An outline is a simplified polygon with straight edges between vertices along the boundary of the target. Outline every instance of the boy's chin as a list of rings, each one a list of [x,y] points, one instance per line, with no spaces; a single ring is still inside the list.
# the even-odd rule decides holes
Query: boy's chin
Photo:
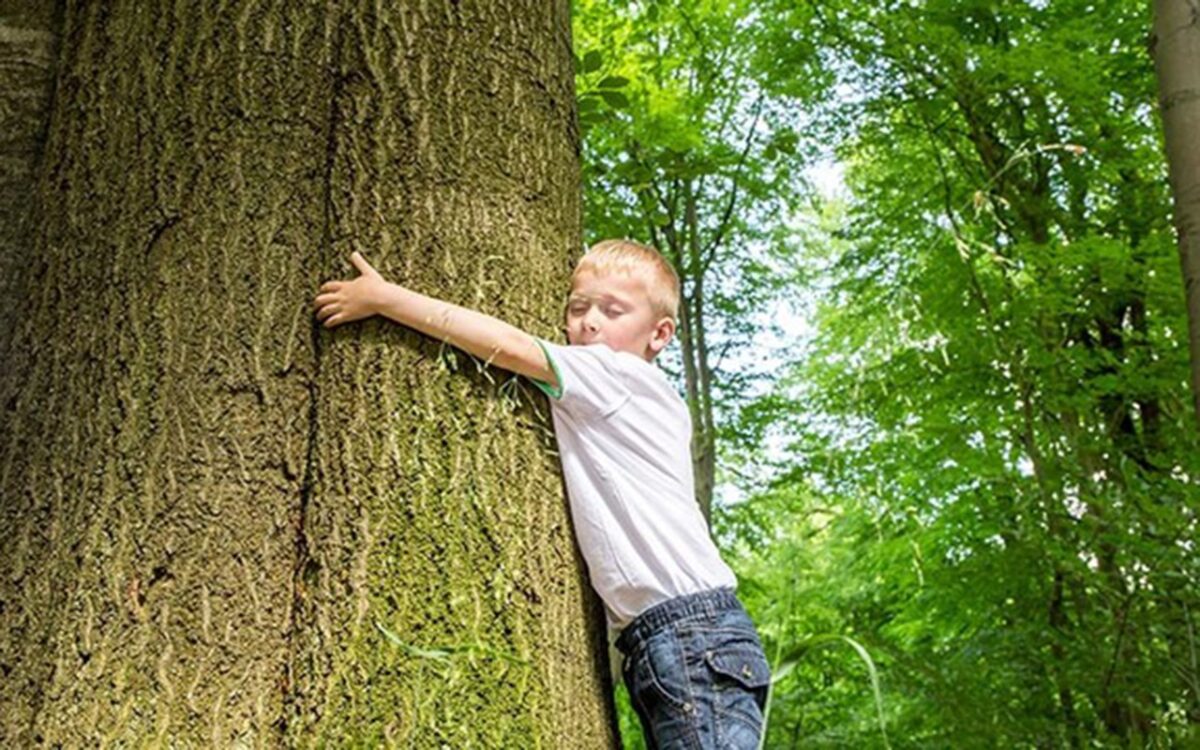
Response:
[[[617,344],[601,339],[587,339],[577,338],[569,341],[569,345],[582,346],[603,345],[616,352],[621,352],[628,353],[641,358],[645,358],[643,352],[638,350],[634,345],[623,345]]]
[[[644,350],[636,347],[632,345],[619,347],[611,344],[605,344],[615,351],[620,352],[627,353],[642,359],[647,359],[653,357],[648,357]]]
[[[578,336],[572,337],[568,336],[568,342],[572,345],[585,346],[602,343],[611,346],[611,344],[609,344],[600,337],[594,337]]]

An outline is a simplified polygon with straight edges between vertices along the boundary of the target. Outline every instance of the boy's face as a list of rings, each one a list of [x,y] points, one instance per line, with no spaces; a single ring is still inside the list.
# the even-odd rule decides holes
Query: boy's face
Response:
[[[669,342],[675,330],[674,322],[668,317],[656,318],[644,282],[640,279],[622,274],[604,274],[585,270],[577,275],[568,299],[566,311],[567,339],[573,345],[605,344],[614,350],[632,353],[649,361],[653,359]]]

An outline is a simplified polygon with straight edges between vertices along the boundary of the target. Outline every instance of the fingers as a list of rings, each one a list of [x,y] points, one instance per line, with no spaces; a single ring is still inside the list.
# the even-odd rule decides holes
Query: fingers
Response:
[[[371,273],[375,270],[367,262],[359,252],[355,251],[351,255],[350,259],[352,263],[359,272],[365,274]]]
[[[323,320],[323,326],[326,328],[331,328],[346,321],[347,316],[341,305],[331,304],[326,304],[319,308],[316,314],[317,320]]]
[[[323,321],[324,328],[331,328],[351,320],[342,303],[348,301],[339,294],[343,287],[354,282],[336,281],[324,282],[320,287],[318,295],[314,299],[313,303],[317,319]],[[351,261],[361,274],[376,274],[374,270],[356,250],[351,256]]]

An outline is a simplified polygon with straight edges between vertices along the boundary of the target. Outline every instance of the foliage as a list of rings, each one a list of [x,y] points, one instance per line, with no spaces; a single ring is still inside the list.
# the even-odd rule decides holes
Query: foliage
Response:
[[[793,378],[793,470],[777,486],[804,488],[815,504],[838,508],[809,554],[834,557],[838,573],[818,572],[825,606],[800,618],[807,628],[853,632],[885,664],[896,746],[1166,746],[1193,738],[1199,714],[1193,614],[1197,600],[1195,434],[1188,420],[1179,270],[1171,242],[1161,155],[1152,111],[1153,73],[1143,48],[1147,20],[1140,4],[1041,3],[809,4],[786,12],[784,23],[838,75],[821,120],[837,139],[851,193],[841,225],[808,253],[810,276],[821,277],[817,340]],[[827,726],[854,727],[839,715],[835,723],[810,722],[809,743]],[[852,744],[868,743],[872,726],[860,717]],[[767,87],[786,90],[793,84],[783,67]]]
[[[1126,0],[1098,5],[1077,0],[883,2],[764,0],[757,2],[642,3],[617,9],[581,2],[576,45],[602,53],[579,87],[594,99],[604,78],[620,77],[625,99],[590,107],[584,118],[588,224],[594,235],[652,233],[658,204],[646,186],[701,175],[727,183],[740,140],[724,137],[717,111],[743,125],[757,114],[763,124],[743,164],[751,206],[736,216],[737,245],[770,248],[762,255],[727,253],[713,260],[713,278],[733,279],[720,312],[724,334],[739,341],[763,340],[771,326],[753,311],[784,300],[810,310],[814,337],[763,359],[771,388],[726,390],[721,437],[728,495],[749,497],[716,513],[713,530],[739,574],[740,591],[778,664],[766,747],[1168,747],[1200,742],[1200,677],[1195,619],[1200,606],[1200,569],[1195,554],[1200,454],[1188,410],[1186,324],[1154,103],[1146,7]],[[801,165],[823,154],[845,166],[845,192],[833,198],[805,188]],[[869,666],[848,648],[801,649],[806,642],[851,638],[878,664],[887,740],[881,735]],[[766,291],[744,306],[740,288]]]

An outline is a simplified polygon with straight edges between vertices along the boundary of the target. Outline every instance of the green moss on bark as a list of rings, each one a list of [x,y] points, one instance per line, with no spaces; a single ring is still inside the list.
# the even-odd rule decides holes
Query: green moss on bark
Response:
[[[311,300],[321,280],[351,277],[348,254],[358,248],[388,277],[553,336],[571,255],[581,238],[567,4],[530,2],[384,6],[373,3],[280,8],[262,3],[69,4],[64,19],[59,75],[39,183],[40,218],[29,281],[22,291],[28,313],[0,382],[0,403],[9,405],[0,439],[0,665],[0,737],[5,745],[122,745],[490,747],[607,747],[614,744],[599,612],[575,552],[542,401],[523,385],[380,319],[326,331],[312,318]]]

